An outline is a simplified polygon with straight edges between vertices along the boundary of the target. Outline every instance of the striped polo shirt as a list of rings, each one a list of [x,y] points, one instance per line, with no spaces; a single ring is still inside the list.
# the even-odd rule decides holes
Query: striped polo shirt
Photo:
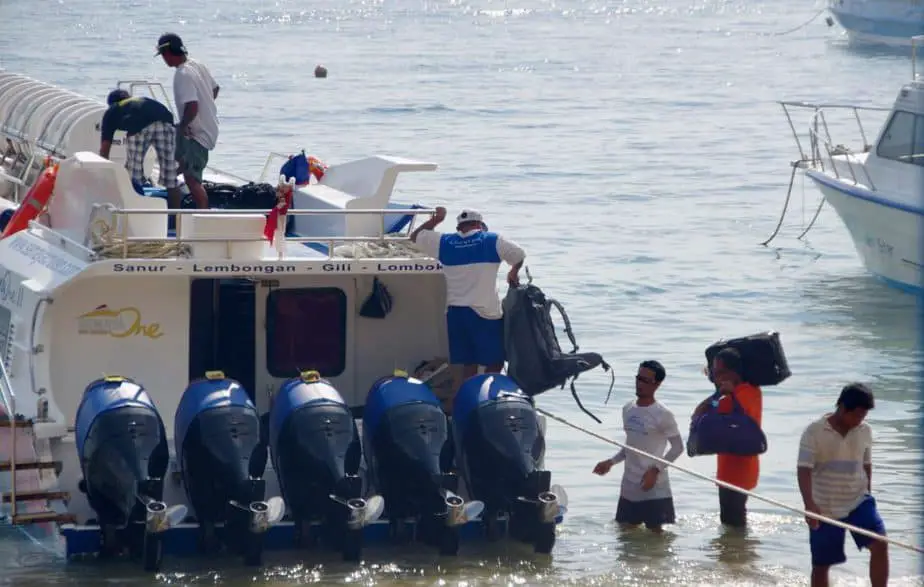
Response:
[[[868,479],[863,465],[871,465],[872,429],[865,421],[843,436],[831,426],[828,420],[831,414],[825,416],[809,425],[802,434],[798,457],[798,467],[812,469],[812,498],[823,515],[837,519],[844,518],[861,503],[868,492]]]
[[[442,265],[447,288],[447,306],[470,307],[483,318],[496,319],[502,316],[501,302],[497,290],[497,279],[501,260],[513,266],[525,259],[525,253],[519,246],[495,233],[479,230],[443,234],[432,230],[422,230],[417,236],[416,246],[426,254],[439,260]]]

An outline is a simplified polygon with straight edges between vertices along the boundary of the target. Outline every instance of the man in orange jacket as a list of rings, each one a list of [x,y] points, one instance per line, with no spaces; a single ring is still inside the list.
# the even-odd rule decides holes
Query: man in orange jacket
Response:
[[[743,412],[754,420],[760,427],[762,423],[762,390],[744,380],[744,366],[740,354],[734,348],[726,348],[719,352],[713,359],[712,367],[713,381],[722,395],[717,403],[718,413],[730,413],[733,408],[732,395],[739,404]],[[759,459],[758,455],[742,456],[719,453],[717,457],[717,479],[749,491],[757,487],[759,479]],[[720,519],[723,524],[733,527],[744,527],[746,523],[746,506],[748,495],[719,486]],[[699,404],[692,415],[694,419],[707,410],[714,400],[711,396]]]

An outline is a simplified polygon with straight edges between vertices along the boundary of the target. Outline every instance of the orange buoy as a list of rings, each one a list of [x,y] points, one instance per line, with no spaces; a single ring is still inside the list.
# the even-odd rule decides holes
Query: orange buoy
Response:
[[[35,183],[30,189],[25,198],[11,218],[0,237],[0,239],[5,238],[28,227],[30,221],[35,219],[43,212],[49,201],[53,192],[58,170],[58,164],[45,168]]]

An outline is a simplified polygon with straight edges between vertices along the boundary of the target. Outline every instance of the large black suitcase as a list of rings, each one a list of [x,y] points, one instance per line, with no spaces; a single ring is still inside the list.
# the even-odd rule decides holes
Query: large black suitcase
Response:
[[[713,382],[712,373],[712,360],[722,350],[730,347],[736,349],[741,355],[745,373],[743,378],[748,382],[757,386],[775,386],[787,379],[791,375],[778,332],[770,331],[739,338],[719,340],[705,350],[709,380]]]

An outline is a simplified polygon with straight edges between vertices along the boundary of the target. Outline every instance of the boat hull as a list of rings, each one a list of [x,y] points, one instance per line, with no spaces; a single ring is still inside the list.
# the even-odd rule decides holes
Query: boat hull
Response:
[[[911,37],[924,34],[924,9],[909,2],[880,2],[861,0],[832,0],[829,4],[829,10],[832,16],[843,29],[852,43],[888,45],[894,47],[904,47],[911,46]]]
[[[813,180],[842,221],[849,233],[859,256],[868,271],[891,286],[919,295],[924,295],[924,259],[922,255],[922,236],[924,228],[924,208],[918,208],[891,201],[861,186],[854,186],[817,171],[807,171],[808,177]]]

